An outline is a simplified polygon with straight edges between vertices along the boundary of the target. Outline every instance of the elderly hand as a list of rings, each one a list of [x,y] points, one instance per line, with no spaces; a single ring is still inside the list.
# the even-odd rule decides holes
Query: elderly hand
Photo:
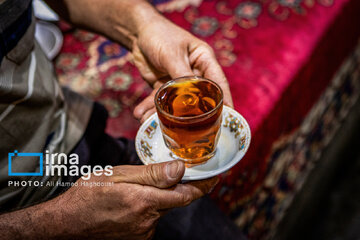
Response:
[[[172,208],[185,206],[209,192],[216,184],[219,179],[215,178],[199,181],[195,181],[183,184],[179,182],[185,171],[184,163],[180,161],[169,162],[144,166],[117,166],[113,168],[113,175],[109,176],[92,174],[89,180],[79,179],[74,186],[64,193],[54,199],[23,209],[0,215],[0,225],[1,239],[113,239],[120,239],[141,240],[152,239],[159,217]],[[99,184],[92,187],[88,184]],[[106,183],[115,183],[111,185]]]
[[[142,122],[155,112],[154,101],[154,97],[157,90],[164,82],[170,79],[185,76],[199,75],[212,80],[218,83],[224,92],[224,104],[233,107],[232,99],[228,83],[224,74],[220,66],[216,60],[213,50],[207,43],[195,37],[191,34],[162,17],[144,26],[139,33],[137,40],[134,42],[133,49],[134,62],[145,80],[149,82],[154,88],[153,92],[134,109],[134,116]]]
[[[181,161],[166,162],[168,163],[153,164],[145,166],[120,166],[114,167],[114,173],[112,177],[102,176],[91,176],[90,181],[99,182],[114,182],[114,186],[96,187],[91,188],[82,186],[83,179],[78,179],[78,185],[71,188],[58,198],[56,205],[64,218],[61,222],[64,233],[76,239],[86,236],[96,239],[139,239],[144,240],[149,239],[153,236],[157,222],[160,216],[171,208],[185,206],[209,192],[216,184],[218,180],[215,178],[199,181],[195,181],[183,184],[179,183],[185,171],[184,163]]]
[[[164,17],[146,0],[104,0],[100,1],[96,0],[64,0],[60,1],[56,0],[47,0],[47,2],[52,8],[57,10],[60,15],[77,26],[83,27],[103,34],[109,38],[122,44],[131,49],[134,57],[134,62],[145,80],[155,89],[154,92],[138,105],[134,111],[134,116],[143,121],[155,111],[154,102],[154,97],[156,89],[165,81],[175,78],[185,76],[199,75],[212,80],[218,83],[224,92],[224,104],[233,107],[232,99],[227,80],[220,66],[217,62],[212,48],[206,43],[171,22]]]

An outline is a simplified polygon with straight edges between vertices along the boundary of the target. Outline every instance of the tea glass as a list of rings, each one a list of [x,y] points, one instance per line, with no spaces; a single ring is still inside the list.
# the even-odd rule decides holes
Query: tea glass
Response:
[[[168,82],[161,86],[155,96],[155,104],[160,122],[160,126],[165,144],[169,150],[173,153],[175,158],[184,160],[188,164],[202,164],[215,155],[217,145],[221,131],[221,127],[223,103],[223,93],[219,85],[213,81],[202,77],[194,76],[188,76],[175,79]]]

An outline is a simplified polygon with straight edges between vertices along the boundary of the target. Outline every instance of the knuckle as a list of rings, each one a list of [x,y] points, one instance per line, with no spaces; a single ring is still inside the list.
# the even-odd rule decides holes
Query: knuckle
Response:
[[[141,215],[144,211],[144,207],[142,205],[138,204],[133,204],[135,205],[131,207],[131,211],[133,215]]]
[[[154,164],[149,164],[151,165],[147,165],[147,170],[145,174],[148,174],[149,177],[152,182],[152,183],[156,183],[161,173],[162,172],[158,170],[160,169],[158,165]]]
[[[145,202],[147,201],[140,200],[139,202],[139,199],[134,199],[132,202],[132,209],[134,213],[138,214],[142,214],[147,211],[147,210],[149,207],[147,203]]]
[[[208,43],[204,42],[203,43],[203,48],[211,54],[214,54],[214,50],[213,49]]]
[[[97,193],[103,195],[108,195],[112,194],[113,190],[112,192],[113,189],[110,187],[106,187],[107,186],[103,187],[98,187],[97,189]]]
[[[135,107],[133,111],[133,115],[137,118],[139,118],[139,115],[140,117],[143,111],[143,106],[139,105]]]
[[[193,200],[192,196],[188,194],[183,194],[181,198],[182,201],[185,206],[189,205]]]

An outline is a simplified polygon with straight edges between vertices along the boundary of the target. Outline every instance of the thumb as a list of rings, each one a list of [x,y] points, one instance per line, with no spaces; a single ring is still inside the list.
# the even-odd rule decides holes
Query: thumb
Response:
[[[184,174],[185,170],[185,165],[183,161],[177,160],[162,163],[145,165],[141,166],[134,166],[128,165],[118,166],[114,167],[113,172],[114,172],[111,180],[116,183],[132,183],[144,185],[152,186],[160,188],[168,188],[178,183],[181,179]]]

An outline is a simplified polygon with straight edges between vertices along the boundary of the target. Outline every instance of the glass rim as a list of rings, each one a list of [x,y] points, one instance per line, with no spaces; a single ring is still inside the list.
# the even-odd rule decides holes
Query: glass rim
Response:
[[[182,77],[176,78],[169,81],[163,84],[157,91],[154,98],[155,106],[157,111],[158,111],[165,116],[175,120],[195,120],[206,117],[209,117],[216,113],[219,108],[223,105],[223,92],[221,88],[215,81],[199,76],[184,76]],[[219,102],[216,106],[216,107],[209,111],[199,115],[188,117],[179,117],[168,113],[158,106],[157,100],[160,92],[167,87],[179,81],[180,80],[185,80],[183,79],[194,80],[198,80],[210,82],[212,84],[218,89],[221,95],[221,98]]]

